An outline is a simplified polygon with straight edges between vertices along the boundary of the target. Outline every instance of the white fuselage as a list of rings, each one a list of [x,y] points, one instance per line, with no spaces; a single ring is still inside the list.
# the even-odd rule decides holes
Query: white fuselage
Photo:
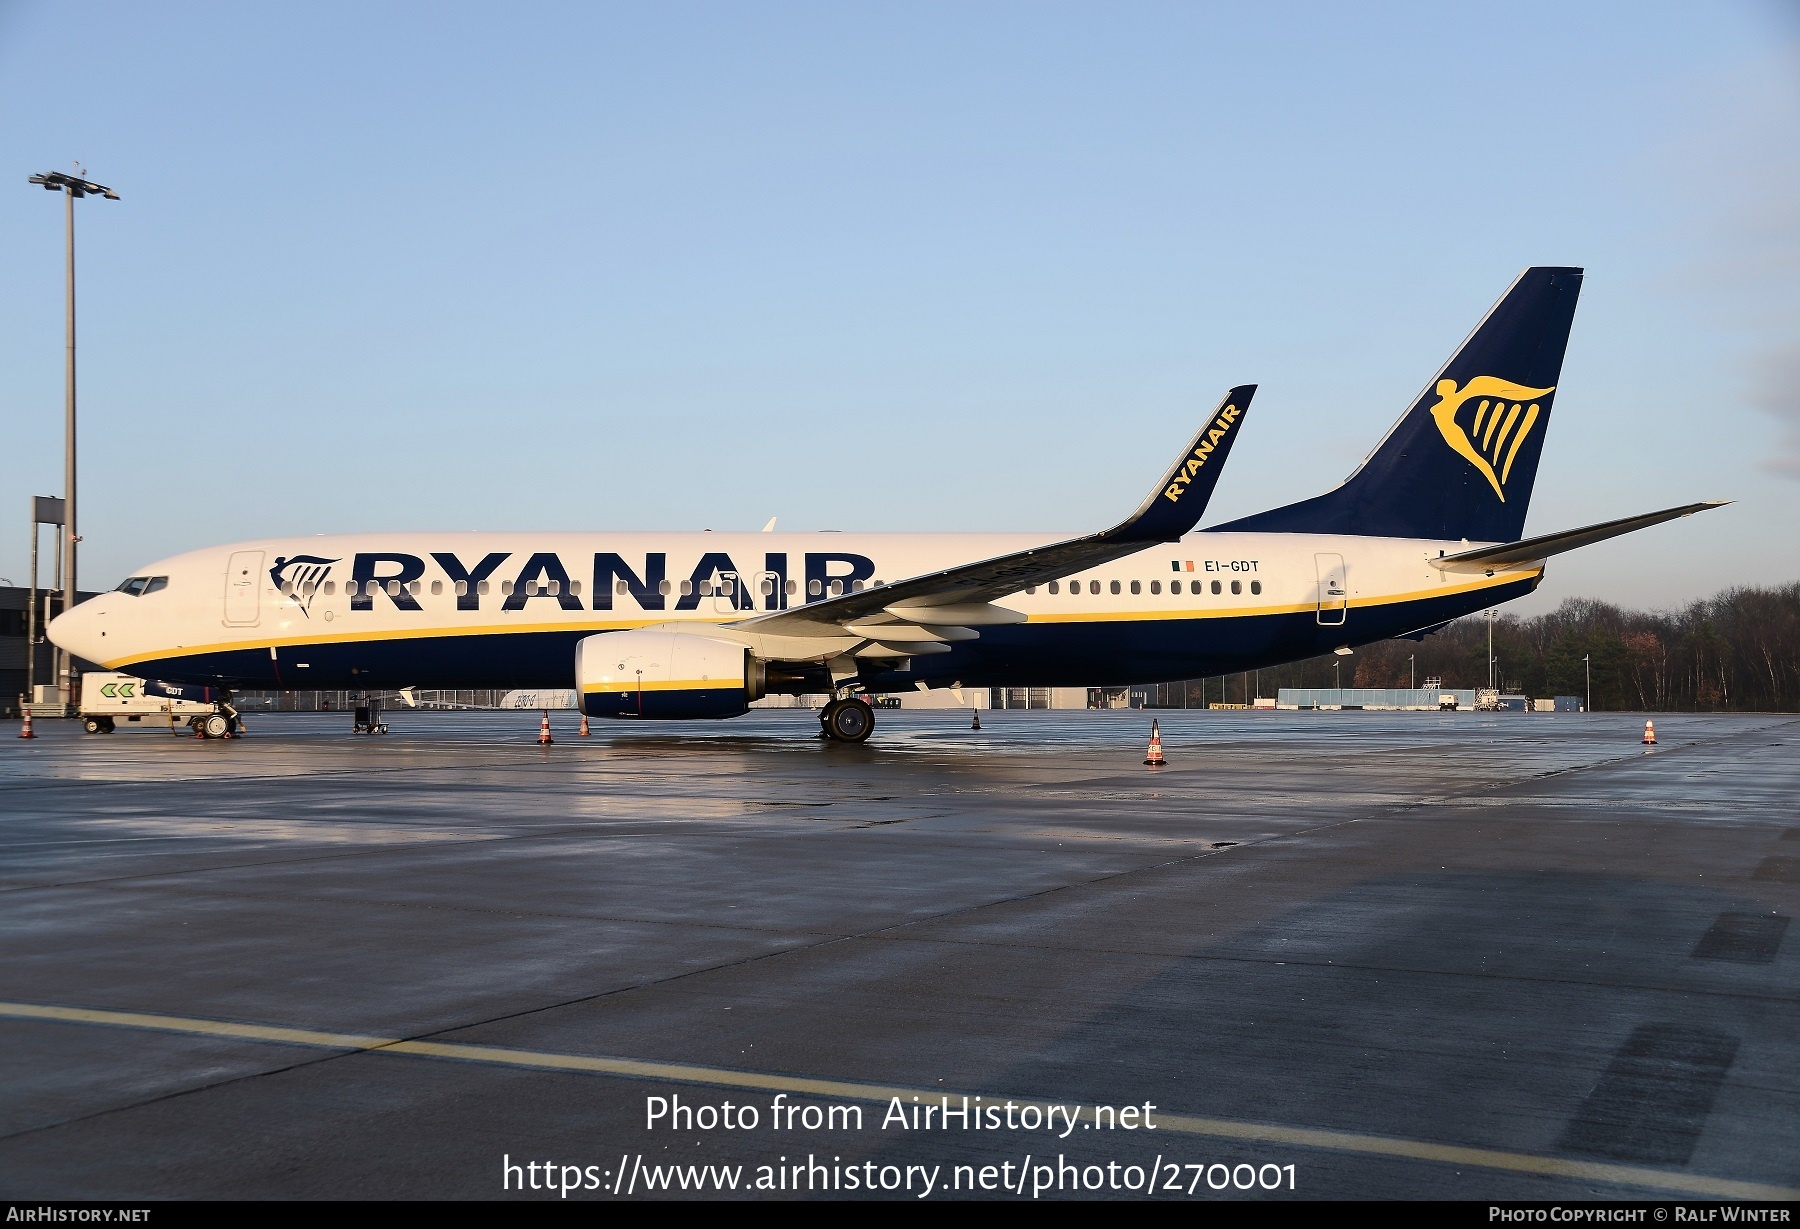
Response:
[[[1013,534],[406,532],[253,541],[182,554],[140,570],[140,593],[106,593],[61,616],[49,630],[57,643],[102,666],[178,682],[289,688],[380,686],[464,687],[569,686],[574,640],[590,634],[662,624],[716,625],[1059,540],[1050,535]],[[1025,623],[994,628],[938,657],[881,665],[877,689],[962,680],[1033,686],[1045,681],[1127,682],[1186,677],[1269,664],[1417,630],[1529,591],[1543,574],[1537,563],[1489,574],[1443,571],[1431,562],[1470,543],[1323,535],[1196,532],[1105,566],[995,600],[1027,616]],[[823,645],[819,659],[843,648]]]

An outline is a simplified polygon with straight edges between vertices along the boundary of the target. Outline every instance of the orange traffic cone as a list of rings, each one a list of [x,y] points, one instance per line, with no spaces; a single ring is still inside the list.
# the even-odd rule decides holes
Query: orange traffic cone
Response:
[[[1653,721],[1647,719],[1644,732],[1642,739],[1642,743],[1646,745],[1655,745],[1657,741],[1655,734]]]
[[[979,719],[979,710],[975,710],[973,713],[971,728],[973,730],[981,730],[981,725]]]
[[[543,712],[538,741],[539,746],[552,745],[553,741],[551,733],[547,710]]]
[[[588,717],[583,709],[578,734],[582,737],[589,737],[590,733]]]
[[[1145,762],[1145,766],[1159,767],[1164,765],[1165,761],[1160,738],[1159,726],[1157,721],[1153,719],[1152,732]]]
[[[36,736],[33,730],[32,717],[28,707],[24,712],[23,717],[23,723],[19,737],[23,739],[34,739]]]

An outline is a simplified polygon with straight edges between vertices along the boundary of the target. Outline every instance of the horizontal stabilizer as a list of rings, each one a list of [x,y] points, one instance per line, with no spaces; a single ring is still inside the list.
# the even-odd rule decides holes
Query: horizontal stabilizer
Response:
[[[1578,529],[1495,546],[1484,547],[1443,557],[1431,562],[1443,570],[1479,572],[1536,561],[1651,526],[1728,504],[1733,501],[1708,501],[1602,523]]]

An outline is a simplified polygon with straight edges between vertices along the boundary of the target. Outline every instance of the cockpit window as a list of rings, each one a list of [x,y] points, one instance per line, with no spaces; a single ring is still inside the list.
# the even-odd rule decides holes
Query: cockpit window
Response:
[[[167,587],[168,577],[164,576],[136,577],[129,578],[120,584],[115,591],[125,593],[135,597],[160,591]]]

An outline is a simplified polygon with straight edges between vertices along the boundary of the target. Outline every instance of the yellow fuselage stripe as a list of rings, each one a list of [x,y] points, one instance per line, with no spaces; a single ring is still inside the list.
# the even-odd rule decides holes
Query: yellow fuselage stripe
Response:
[[[894,1100],[936,1103],[943,1096],[959,1104],[963,1093],[771,1074],[697,1065],[601,1057],[471,1044],[423,1041],[236,1023],[157,1014],[0,1002],[0,1017],[88,1024],[373,1053],[448,1059],[519,1068],[573,1072],[884,1103]],[[1378,1135],[1159,1113],[1155,1127],[1183,1134],[1381,1156],[1663,1191],[1706,1198],[1777,1201],[1800,1200],[1800,1189],[1691,1173],[1429,1142]],[[1045,1099],[980,1094],[988,1102],[1048,1108]],[[1073,1115],[1077,1120],[1098,1125],[1091,1108],[1085,1106]]]

